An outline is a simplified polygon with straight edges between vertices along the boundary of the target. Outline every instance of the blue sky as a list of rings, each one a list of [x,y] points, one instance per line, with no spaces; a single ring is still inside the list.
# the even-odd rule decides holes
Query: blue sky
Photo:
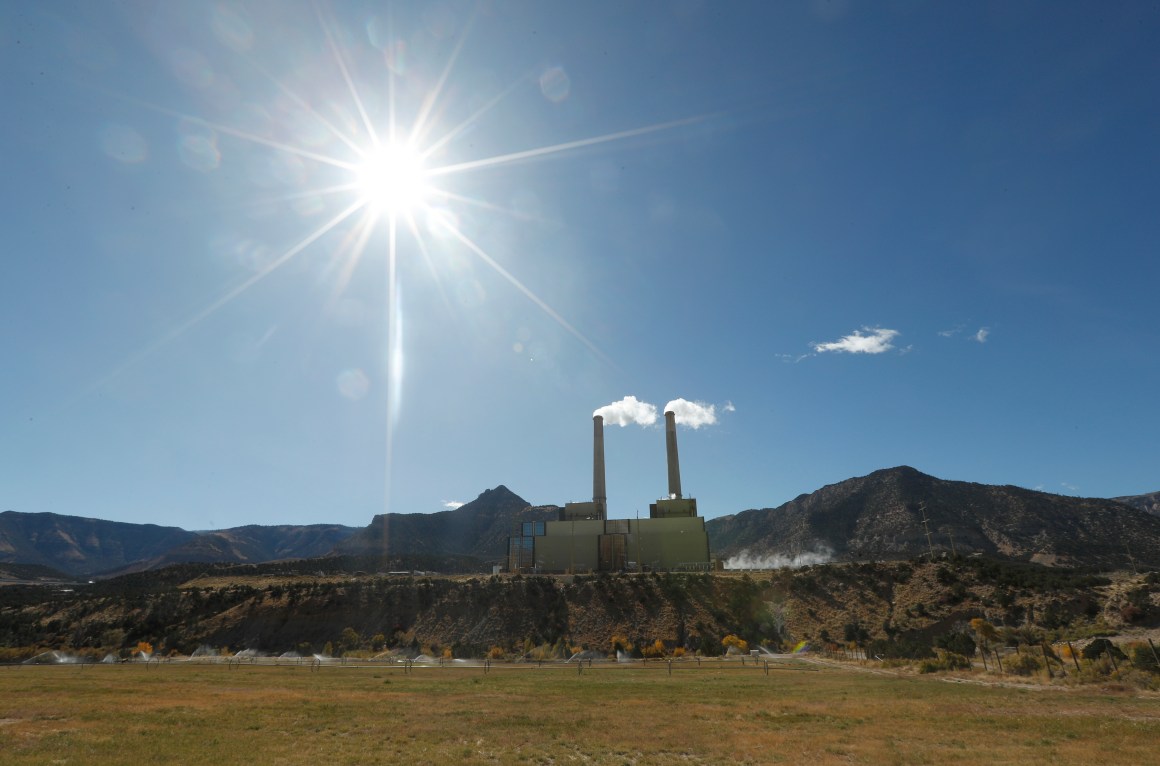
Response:
[[[3,233],[0,305],[0,508],[212,529],[249,523],[367,523],[376,512],[434,512],[502,483],[534,504],[584,500],[591,494],[591,413],[628,397],[657,408],[682,398],[716,422],[680,429],[683,486],[708,517],[779,504],[833,482],[902,463],[947,478],[1095,497],[1160,490],[1158,427],[1160,192],[1160,8],[1154,3],[695,2],[475,3],[15,3],[0,13],[0,66],[5,74],[0,196]],[[606,427],[610,516],[630,518],[666,491],[663,423]],[[369,171],[377,146],[390,148],[385,178]]]

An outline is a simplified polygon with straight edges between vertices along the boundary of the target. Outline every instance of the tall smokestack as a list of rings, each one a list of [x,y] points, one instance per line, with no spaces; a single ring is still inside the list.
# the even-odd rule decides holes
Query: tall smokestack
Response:
[[[674,411],[665,411],[668,481],[668,489],[670,498],[681,498],[681,489],[679,465],[676,430],[675,415]]]
[[[593,502],[600,505],[601,512],[605,512],[607,501],[606,494],[604,448],[603,427],[603,416],[595,415],[593,419],[594,423],[593,483]]]

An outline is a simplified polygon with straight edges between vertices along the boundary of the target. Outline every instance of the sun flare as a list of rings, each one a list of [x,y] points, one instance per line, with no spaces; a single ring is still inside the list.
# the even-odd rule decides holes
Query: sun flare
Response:
[[[431,187],[422,154],[412,146],[401,143],[390,143],[381,146],[367,155],[356,169],[356,187],[364,203],[378,213],[398,216],[412,213],[422,207],[430,193]]]

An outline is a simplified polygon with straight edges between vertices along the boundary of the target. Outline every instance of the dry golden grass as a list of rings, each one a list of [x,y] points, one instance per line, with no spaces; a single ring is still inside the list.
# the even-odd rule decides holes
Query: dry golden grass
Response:
[[[1160,735],[1160,702],[1156,697],[1103,689],[1023,689],[947,683],[937,679],[850,672],[836,668],[764,670],[732,663],[685,662],[668,674],[666,663],[576,670],[575,665],[494,666],[489,674],[478,668],[327,667],[315,672],[306,666],[159,665],[0,667],[0,761],[6,764],[107,764],[144,763],[221,764],[499,764],[610,763],[620,764],[837,763],[1137,764],[1153,762]]]

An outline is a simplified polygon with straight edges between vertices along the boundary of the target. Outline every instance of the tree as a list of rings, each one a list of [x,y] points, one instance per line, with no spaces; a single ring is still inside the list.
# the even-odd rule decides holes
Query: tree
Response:
[[[347,627],[341,633],[339,642],[341,647],[345,650],[353,650],[358,649],[362,641],[361,635],[351,627]]]
[[[997,638],[996,627],[981,617],[977,617],[970,620],[970,628],[977,634],[981,641],[983,650],[986,651],[989,643]]]
[[[748,651],[748,643],[744,640],[733,634],[729,634],[723,638],[721,642],[727,653],[731,648],[735,648],[737,652],[744,653]]]
[[[844,625],[844,640],[857,646],[863,646],[869,638],[869,632],[857,621]]]
[[[152,644],[146,641],[142,641],[137,644],[135,652],[142,655],[147,658],[153,654],[154,649]]]

